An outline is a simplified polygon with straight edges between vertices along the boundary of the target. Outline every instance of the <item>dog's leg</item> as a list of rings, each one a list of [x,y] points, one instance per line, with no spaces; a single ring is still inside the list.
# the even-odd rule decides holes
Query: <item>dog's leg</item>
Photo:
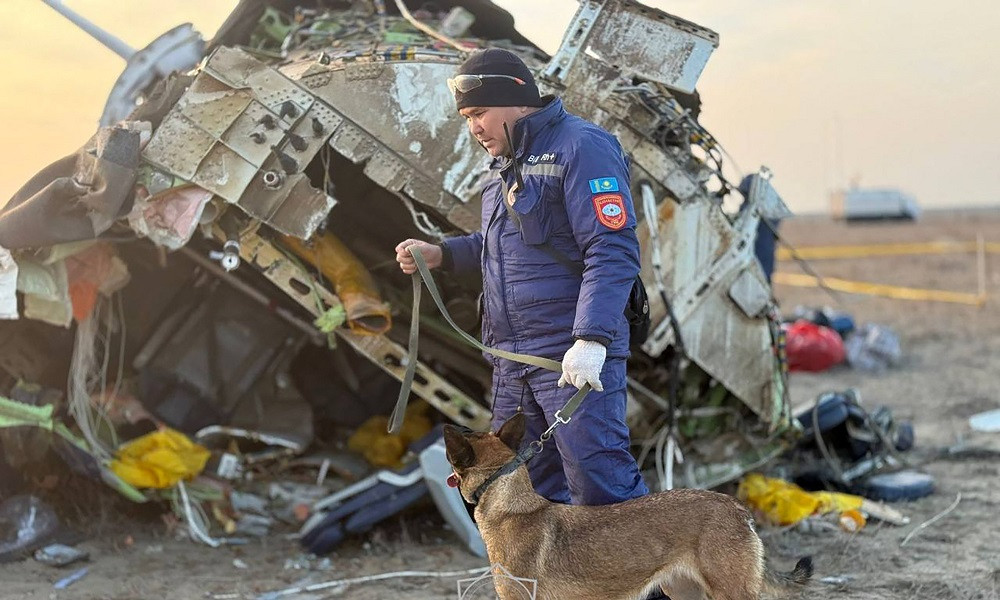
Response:
[[[732,525],[727,529],[718,529],[711,531],[711,540],[701,546],[704,553],[701,558],[701,574],[705,578],[708,595],[715,600],[760,600],[764,584],[764,576],[765,570],[763,545],[756,531],[754,521],[748,510],[743,505],[735,505],[729,515]]]
[[[763,562],[751,546],[739,551],[728,551],[720,552],[718,557],[710,563],[709,569],[703,566],[702,574],[705,579],[708,596],[715,600],[760,600],[763,581]]]
[[[662,592],[672,600],[705,600],[705,592],[700,584],[690,579],[683,577],[676,577],[660,585]]]

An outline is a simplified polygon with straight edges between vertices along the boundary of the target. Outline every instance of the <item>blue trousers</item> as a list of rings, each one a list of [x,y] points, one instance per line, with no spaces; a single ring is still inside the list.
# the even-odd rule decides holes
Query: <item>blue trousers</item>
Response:
[[[528,463],[529,474],[536,492],[553,502],[583,505],[600,505],[616,503],[647,494],[648,489],[629,450],[629,431],[625,421],[626,399],[626,360],[610,359],[605,363],[601,376],[604,392],[591,391],[573,414],[570,422],[559,426],[542,451]],[[525,443],[537,439],[554,421],[554,413],[562,407],[577,390],[572,386],[556,387],[561,374],[534,367],[526,367],[503,360],[493,374],[494,395],[492,427],[495,431],[508,419],[520,410],[526,417]]]

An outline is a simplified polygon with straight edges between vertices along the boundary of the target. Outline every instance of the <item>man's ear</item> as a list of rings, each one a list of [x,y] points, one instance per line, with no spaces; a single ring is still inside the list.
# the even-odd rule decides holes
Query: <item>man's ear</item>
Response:
[[[460,430],[454,426],[450,425],[444,425],[443,431],[446,449],[446,455],[450,463],[457,469],[465,469],[474,465],[475,461],[475,453],[471,445]]]
[[[526,418],[523,413],[517,412],[501,426],[496,435],[502,442],[515,452],[518,452],[522,440],[525,433],[526,423]]]

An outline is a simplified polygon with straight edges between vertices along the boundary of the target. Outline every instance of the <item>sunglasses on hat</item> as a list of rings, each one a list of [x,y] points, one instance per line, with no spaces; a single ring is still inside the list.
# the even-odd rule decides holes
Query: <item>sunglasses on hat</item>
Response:
[[[469,74],[462,74],[447,80],[448,87],[453,95],[457,92],[466,93],[483,85],[483,79],[492,78],[500,78],[512,80],[519,85],[526,85],[524,80],[514,76],[499,74],[485,74],[481,75]]]

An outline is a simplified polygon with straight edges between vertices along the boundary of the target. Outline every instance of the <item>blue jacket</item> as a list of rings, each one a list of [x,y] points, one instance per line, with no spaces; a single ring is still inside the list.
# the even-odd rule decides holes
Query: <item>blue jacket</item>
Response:
[[[481,231],[444,241],[446,263],[456,274],[480,269],[483,277],[483,340],[486,345],[510,351],[560,359],[577,338],[605,342],[609,356],[628,357],[628,324],[622,313],[639,267],[639,246],[635,231],[636,218],[630,194],[627,160],[617,139],[601,128],[565,111],[560,99],[554,99],[540,110],[515,122],[511,132],[525,185],[512,207],[520,219],[520,228],[510,219],[504,203],[501,178],[512,188],[516,180],[509,159],[495,159],[491,166],[494,176],[483,190]],[[538,246],[545,242],[584,267],[580,276]],[[516,368],[507,360],[493,359],[497,367]]]

